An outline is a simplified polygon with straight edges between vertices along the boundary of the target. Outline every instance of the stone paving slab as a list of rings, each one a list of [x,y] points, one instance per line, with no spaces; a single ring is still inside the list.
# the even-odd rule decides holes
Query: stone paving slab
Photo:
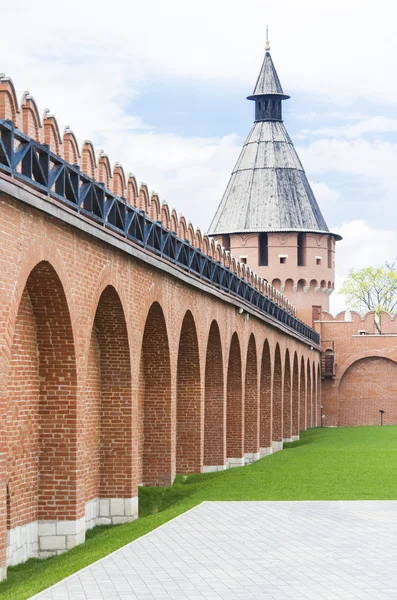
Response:
[[[329,501],[325,502],[206,502],[35,596],[36,600],[120,600],[211,599],[340,600],[356,599],[365,600],[397,599],[397,501]]]

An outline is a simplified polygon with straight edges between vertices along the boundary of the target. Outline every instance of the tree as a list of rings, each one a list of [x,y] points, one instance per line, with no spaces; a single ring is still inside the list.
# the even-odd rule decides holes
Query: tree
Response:
[[[357,271],[351,270],[347,279],[342,285],[339,293],[347,295],[347,307],[361,311],[364,309],[374,311],[376,315],[375,323],[379,333],[381,333],[381,324],[380,317],[381,311],[385,311],[392,315],[397,314],[397,269],[394,262],[393,264],[386,263],[384,267],[368,267]]]

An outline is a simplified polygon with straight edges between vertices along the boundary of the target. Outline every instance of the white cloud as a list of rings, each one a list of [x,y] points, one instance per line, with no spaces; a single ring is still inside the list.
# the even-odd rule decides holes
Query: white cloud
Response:
[[[315,196],[318,203],[322,209],[327,207],[327,205],[332,204],[338,201],[340,197],[340,193],[335,189],[331,189],[327,183],[323,182],[317,182],[309,181]]]
[[[364,135],[373,134],[397,132],[397,119],[389,118],[382,116],[374,116],[357,122],[353,124],[344,125],[339,127],[320,128],[311,132],[311,136],[358,138]]]

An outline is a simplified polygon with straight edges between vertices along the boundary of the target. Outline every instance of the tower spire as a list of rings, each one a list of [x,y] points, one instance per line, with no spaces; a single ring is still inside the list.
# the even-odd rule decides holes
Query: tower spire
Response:
[[[268,52],[270,51],[270,45],[268,31],[268,24],[266,27],[266,38],[265,51]]]

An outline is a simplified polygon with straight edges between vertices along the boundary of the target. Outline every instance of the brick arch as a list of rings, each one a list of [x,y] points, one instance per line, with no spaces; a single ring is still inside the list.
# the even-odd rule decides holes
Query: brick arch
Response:
[[[225,436],[225,411],[226,407],[225,400],[225,392],[223,368],[223,355],[221,338],[218,323],[214,320],[211,324],[208,339],[206,352],[205,375],[205,397],[204,420],[204,467],[210,467],[205,470],[214,470],[224,466],[226,459]]]
[[[273,379],[273,405],[272,442],[282,443],[283,439],[283,382],[282,378],[283,372],[282,368],[281,353],[279,344],[277,342],[275,350],[274,362]]]
[[[50,240],[45,235],[37,238],[35,242],[29,246],[21,259],[21,266],[19,272],[17,284],[13,296],[13,302],[9,309],[9,317],[7,325],[7,330],[6,341],[3,351],[5,355],[4,362],[6,366],[4,374],[0,374],[0,395],[3,388],[7,385],[9,357],[11,350],[11,345],[14,335],[18,309],[29,277],[31,273],[38,264],[42,262],[48,262],[54,270],[62,285],[71,321],[75,347],[77,347],[76,325],[76,314],[71,287],[67,271],[57,245]]]
[[[272,442],[272,376],[271,353],[268,340],[266,339],[263,345],[261,362],[260,385],[260,446],[261,450],[271,448]]]
[[[108,285],[102,292],[97,305],[88,352],[86,385],[85,420],[86,455],[88,459],[85,478],[86,501],[97,497],[104,498],[130,498],[136,496],[136,476],[132,473],[133,459],[132,452],[133,448],[132,429],[134,425],[132,415],[131,363],[126,318],[119,295],[113,286]]]
[[[154,301],[149,310],[145,325],[142,343],[139,388],[140,421],[141,437],[139,447],[139,454],[142,465],[141,481],[147,485],[162,485],[169,486],[173,482],[175,471],[172,455],[171,374],[169,344],[166,324],[163,311],[159,303]]]
[[[312,409],[313,413],[312,420],[312,426],[315,427],[317,426],[318,410],[317,387],[316,370],[314,360],[312,363]]]
[[[383,356],[373,355],[354,361],[345,371],[340,381],[338,390],[339,410],[339,424],[347,426],[380,425],[380,409],[385,410],[384,423],[388,425],[397,425],[397,362]]]
[[[8,423],[10,435],[7,448],[10,453],[8,478],[10,494],[10,528],[37,520],[73,520],[81,516],[82,508],[78,503],[77,489],[77,372],[73,329],[63,284],[52,265],[46,261],[41,261],[30,271],[17,310],[8,377]]]
[[[313,395],[312,380],[310,362],[309,357],[307,360],[307,382],[306,405],[306,418],[307,428],[311,428],[313,425]]]
[[[259,412],[258,389],[258,380],[257,353],[255,337],[251,333],[248,344],[245,379],[244,412],[244,453],[249,455],[247,458],[248,462],[254,459],[253,454],[259,453]]]
[[[183,320],[179,341],[177,371],[177,400],[176,449],[176,473],[188,473],[201,472],[202,461],[201,450],[201,428],[202,402],[199,351],[196,326],[192,313],[187,311]]]
[[[293,368],[292,379],[292,438],[295,439],[299,434],[299,415],[300,417],[299,408],[299,372],[298,357],[296,351],[294,354]]]
[[[292,398],[291,391],[292,393],[291,378],[291,364],[290,353],[287,348],[285,355],[284,370],[283,402],[283,439],[286,441],[290,441],[292,437]]]
[[[306,422],[307,417],[306,410],[306,381],[305,366],[305,362],[304,357],[301,358],[300,379],[299,402],[299,414],[300,412],[299,427],[300,431],[305,431],[307,427]]]
[[[244,444],[243,401],[242,378],[242,366],[240,344],[239,339],[236,332],[232,336],[229,352],[227,378],[227,399],[226,432],[227,458],[231,465],[239,464],[240,465],[244,464]]]

